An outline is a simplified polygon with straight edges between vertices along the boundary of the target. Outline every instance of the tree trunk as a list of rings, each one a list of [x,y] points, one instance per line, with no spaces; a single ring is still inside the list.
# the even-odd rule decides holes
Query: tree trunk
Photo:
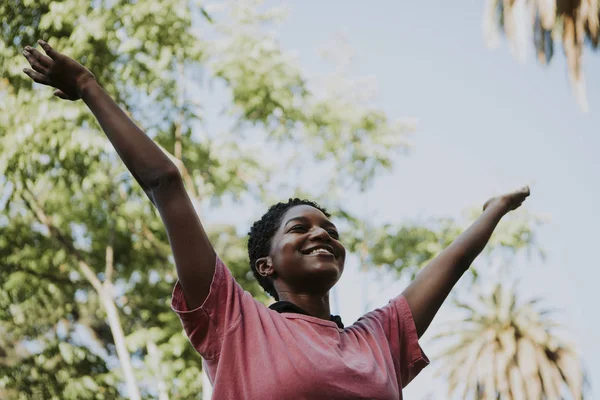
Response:
[[[141,398],[132,367],[130,354],[126,347],[124,335],[117,309],[112,298],[106,290],[101,290],[98,293],[107,314],[107,317],[110,328],[115,344],[117,353],[123,372],[126,384],[128,397],[132,400],[141,400]]]
[[[25,192],[28,196],[22,195],[21,198],[29,209],[37,216],[38,220],[48,228],[50,235],[57,239],[66,250],[78,260],[78,265],[81,272],[98,294],[105,310],[107,314],[109,325],[116,347],[117,355],[124,373],[128,395],[131,400],[141,400],[141,398],[131,363],[131,356],[125,345],[125,338],[119,317],[117,308],[111,295],[112,291],[112,284],[107,279],[103,284],[98,278],[79,250],[74,245],[71,239],[62,234],[58,228],[52,223],[52,219],[45,213],[43,207],[38,204],[34,195],[25,184]],[[113,255],[112,246],[108,245],[106,255],[106,274],[109,279],[112,275],[113,267]]]
[[[154,341],[148,340],[146,345],[148,352],[148,354],[153,372],[153,374],[156,380],[156,385],[158,393],[158,400],[169,400],[169,398],[167,386],[163,378],[163,375],[161,369],[161,355],[159,350]]]

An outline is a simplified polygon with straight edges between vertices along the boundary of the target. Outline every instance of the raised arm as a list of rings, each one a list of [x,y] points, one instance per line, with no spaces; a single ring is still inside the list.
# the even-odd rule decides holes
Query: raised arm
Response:
[[[485,247],[498,223],[505,214],[519,207],[529,194],[529,188],[525,187],[515,192],[491,199],[484,206],[484,210],[481,216],[448,247],[444,250],[422,270],[405,290],[403,294],[411,310],[419,338],[423,334],[430,324],[433,318],[452,289],[459,279]]]
[[[189,307],[194,308],[202,304],[208,294],[215,266],[216,256],[185,189],[177,168],[162,150],[126,115],[97,82],[91,72],[71,58],[54,50],[45,42],[39,41],[46,55],[27,45],[23,53],[32,68],[27,68],[23,71],[36,82],[56,88],[55,95],[66,100],[83,100],[98,120],[106,135],[129,170],[157,208],[166,227],[176,264],[177,272]]]

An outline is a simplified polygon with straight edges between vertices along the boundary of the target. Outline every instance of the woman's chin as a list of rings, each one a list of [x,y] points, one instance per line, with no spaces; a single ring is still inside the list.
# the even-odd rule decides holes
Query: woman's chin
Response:
[[[341,269],[336,259],[332,259],[320,258],[321,259],[311,260],[310,264],[307,269],[309,273],[317,275],[323,279],[326,276],[334,277],[337,281],[343,270],[343,266]]]

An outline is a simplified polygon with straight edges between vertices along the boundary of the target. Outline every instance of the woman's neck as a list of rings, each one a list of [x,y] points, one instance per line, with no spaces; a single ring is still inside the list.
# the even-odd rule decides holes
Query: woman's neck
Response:
[[[279,301],[288,301],[301,308],[310,315],[325,320],[330,320],[331,313],[330,312],[329,295],[328,293],[322,296],[304,293],[298,293],[282,291],[279,295]]]

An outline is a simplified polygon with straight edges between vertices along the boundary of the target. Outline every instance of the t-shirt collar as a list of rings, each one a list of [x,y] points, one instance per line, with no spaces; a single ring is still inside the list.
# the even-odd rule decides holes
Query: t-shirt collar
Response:
[[[290,302],[286,301],[279,301],[270,305],[269,308],[276,311],[280,313],[297,313],[306,315],[310,315],[306,311],[294,304]],[[342,322],[341,317],[336,315],[330,315],[330,320],[336,323],[339,328],[343,329],[344,325]]]

